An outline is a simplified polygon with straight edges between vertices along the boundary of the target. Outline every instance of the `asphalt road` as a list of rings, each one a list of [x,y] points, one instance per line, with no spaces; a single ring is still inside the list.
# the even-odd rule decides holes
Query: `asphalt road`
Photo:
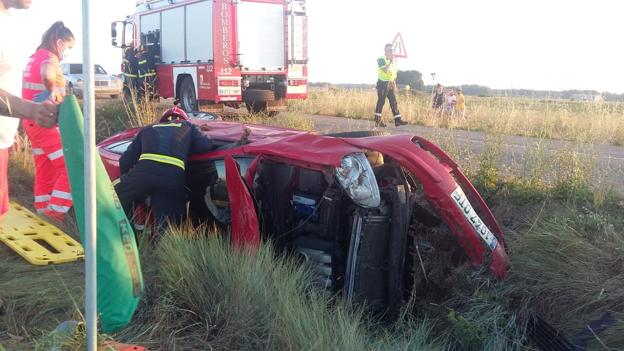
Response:
[[[589,178],[590,183],[610,187],[624,194],[624,147],[608,145],[586,144],[557,140],[553,140],[516,136],[503,136],[500,145],[501,155],[499,164],[510,173],[520,173],[528,176],[532,170],[525,168],[533,163],[525,161],[525,157],[531,157],[538,149],[543,159],[549,160],[566,155],[565,151],[571,151],[576,152],[583,163],[590,165],[591,172]],[[469,154],[478,155],[482,153],[486,144],[486,134],[482,132],[443,129],[414,125],[410,125],[399,127],[375,128],[372,120],[364,120],[315,115],[306,115],[309,119],[313,121],[316,131],[323,134],[349,131],[376,130],[383,130],[394,134],[407,133],[419,135],[434,141],[440,137],[453,139],[456,146],[466,150]],[[543,165],[546,179],[556,171],[557,163]],[[456,161],[463,167],[462,163],[467,161],[460,159]]]

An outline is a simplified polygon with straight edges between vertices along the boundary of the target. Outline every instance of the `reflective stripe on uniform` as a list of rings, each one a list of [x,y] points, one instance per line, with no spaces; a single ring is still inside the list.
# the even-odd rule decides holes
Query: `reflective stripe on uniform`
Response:
[[[58,150],[49,154],[48,155],[49,160],[53,161],[63,156],[63,150],[61,149]]]
[[[138,76],[134,74],[125,73],[123,74],[127,77],[134,78],[138,77]]]
[[[119,178],[115,180],[111,182],[111,183],[113,187],[120,183],[121,181],[121,179]]]
[[[46,202],[50,200],[50,195],[36,195],[38,196],[34,196],[34,201],[35,203],[42,202]]]
[[[176,158],[164,155],[155,154],[149,153],[145,153],[140,156],[139,160],[149,160],[162,163],[173,165],[179,167],[183,170],[185,170],[185,165],[183,160]]]
[[[70,192],[66,192],[58,190],[53,190],[52,195],[50,196],[54,197],[67,200],[72,200],[72,196]]]
[[[23,89],[27,89],[43,91],[47,89],[46,88],[43,84],[39,83],[25,82],[23,82],[23,86],[22,84]]]
[[[68,206],[63,206],[50,204],[47,208],[48,211],[63,213],[65,213],[69,211],[70,207]]]
[[[146,60],[142,60],[137,63],[139,64],[145,64],[148,62]]]
[[[167,123],[165,124],[156,124],[152,126],[154,127],[180,127],[183,125],[180,123]]]
[[[32,151],[33,155],[44,155],[44,150],[40,148],[33,148]]]

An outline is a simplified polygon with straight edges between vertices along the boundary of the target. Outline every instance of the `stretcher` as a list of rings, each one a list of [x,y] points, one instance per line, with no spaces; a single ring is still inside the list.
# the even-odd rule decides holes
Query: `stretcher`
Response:
[[[0,232],[0,241],[4,242],[7,246],[17,253],[33,265],[40,265],[57,264],[75,261],[84,258],[84,251],[80,243],[75,240],[55,226],[47,222],[19,204],[11,202],[9,212],[5,215]]]

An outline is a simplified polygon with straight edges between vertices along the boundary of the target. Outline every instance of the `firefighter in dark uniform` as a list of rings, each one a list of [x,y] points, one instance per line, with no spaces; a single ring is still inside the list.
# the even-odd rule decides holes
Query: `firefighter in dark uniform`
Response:
[[[140,96],[150,97],[154,90],[154,83],[156,76],[155,51],[154,45],[147,46],[143,45],[140,48],[138,58],[138,65],[139,79],[140,83],[139,88]]]
[[[376,127],[386,127],[386,124],[382,120],[382,112],[386,98],[389,100],[394,118],[394,122],[395,126],[401,126],[407,124],[407,122],[403,121],[399,111],[395,93],[396,87],[396,81],[398,70],[393,61],[394,55],[392,49],[392,44],[385,44],[385,55],[378,58],[378,80],[376,86],[378,98],[376,106],[374,119]]]
[[[124,64],[124,71],[123,73],[125,77],[125,83],[127,87],[131,90],[136,90],[136,83],[138,76],[138,61],[136,57],[136,51],[133,47],[129,47],[125,49],[123,62]]]
[[[197,127],[189,122],[186,113],[177,106],[164,113],[159,123],[147,126],[142,129],[119,160],[121,177],[115,188],[120,201],[128,217],[132,219],[132,207],[150,197],[152,210],[155,216],[157,232],[161,232],[167,223],[177,224],[182,220],[186,212],[185,171],[188,155],[192,153],[200,153],[207,152],[213,149],[212,140],[201,132]]]

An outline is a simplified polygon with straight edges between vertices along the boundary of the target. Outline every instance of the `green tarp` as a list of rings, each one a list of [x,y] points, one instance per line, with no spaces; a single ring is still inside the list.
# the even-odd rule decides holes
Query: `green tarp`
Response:
[[[114,332],[126,326],[130,321],[136,309],[143,290],[143,283],[137,247],[133,231],[118,200],[99,155],[96,150],[97,247],[97,308],[103,332],[108,333]],[[83,244],[85,236],[84,209],[85,200],[84,181],[84,154],[83,117],[75,96],[67,96],[60,107],[59,125],[74,205]]]

